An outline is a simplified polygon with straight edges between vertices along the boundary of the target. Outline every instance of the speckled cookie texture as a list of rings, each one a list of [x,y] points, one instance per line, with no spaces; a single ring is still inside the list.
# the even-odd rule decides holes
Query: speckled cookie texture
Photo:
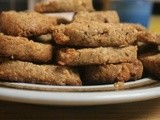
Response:
[[[74,17],[73,22],[86,21],[86,20],[89,21],[95,21],[105,23],[118,23],[120,22],[118,14],[116,11],[103,11],[89,12],[85,12],[84,11],[77,13]]]
[[[145,43],[149,44],[160,45],[160,34],[158,33],[156,33],[148,31],[143,31],[139,33],[138,36],[138,40]]]
[[[138,31],[134,26],[127,24],[120,24],[106,23],[102,23],[90,21],[90,22],[76,23],[72,23],[68,25],[61,25],[53,28],[53,35],[52,33],[53,38],[57,44],[64,45],[78,46],[85,47],[123,47],[128,46],[133,44],[137,41],[137,37]]]
[[[0,56],[6,57],[12,59],[16,59],[24,61],[30,61],[38,63],[43,63],[50,62],[52,60],[53,52],[54,47],[52,45],[48,44],[44,44],[36,42],[33,41],[23,37],[17,37],[5,35],[1,33],[0,34]]]
[[[63,65],[73,66],[90,65],[97,65],[113,63],[134,62],[137,58],[137,47],[135,46],[127,46],[129,47],[120,48],[106,47],[108,48],[102,47],[96,48],[92,48],[74,49],[70,48],[62,49],[58,51],[57,62],[58,64]]]
[[[85,83],[88,84],[104,84],[118,82],[125,82],[131,80],[137,80],[141,78],[143,73],[143,67],[142,63],[138,60],[133,61],[135,62],[129,63],[113,64],[100,65],[94,66],[87,66],[85,69],[84,75],[85,77]]]
[[[17,61],[13,61],[7,60],[9,61],[4,61],[0,63],[0,80],[3,81],[21,82],[34,83],[40,84],[59,85],[63,86],[66,85],[72,85],[77,86],[82,84],[78,73],[73,68],[63,67],[65,66],[47,65],[38,65],[28,62]]]
[[[155,76],[159,78],[160,78],[160,53],[158,52],[149,52],[151,53],[146,53],[139,56],[139,58],[142,62],[145,70],[149,72],[150,74],[151,72],[151,75]]]
[[[35,5],[35,11],[23,11],[19,12],[13,11],[0,12],[0,81],[40,84],[48,85],[69,86],[94,85],[107,84],[118,82],[125,82],[142,78],[143,70],[143,65],[145,70],[157,77],[159,77],[160,71],[160,57],[159,53],[147,55],[140,55],[152,50],[152,46],[158,51],[158,45],[160,45],[160,34],[154,33],[149,31],[144,27],[139,24],[129,23],[121,23],[118,15],[116,11],[95,11],[91,0],[43,0]],[[66,19],[64,15],[68,15],[72,13],[73,20]],[[139,41],[149,45],[149,47],[138,46]],[[63,13],[60,16],[59,13]],[[139,52],[137,54],[138,48]]]
[[[35,7],[35,11],[43,13],[56,12],[71,12],[86,11],[94,11],[93,4],[92,5],[92,0],[47,0],[36,4]]]
[[[36,12],[20,12],[12,11],[8,11],[6,12],[2,12],[0,15],[0,31],[6,34],[16,36],[20,36],[27,37],[36,36],[48,33],[52,32],[51,31],[51,26],[53,26],[57,24],[57,22],[56,18],[40,14]]]

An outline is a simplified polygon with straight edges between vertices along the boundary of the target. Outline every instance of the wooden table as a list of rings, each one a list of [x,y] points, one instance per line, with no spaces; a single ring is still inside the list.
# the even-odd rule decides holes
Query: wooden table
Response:
[[[64,119],[71,120],[99,120],[160,120],[160,98],[156,99],[145,101],[130,103],[111,105],[96,106],[80,107],[68,107],[46,106],[41,106],[28,104],[16,103],[10,102],[0,101],[0,120],[29,120],[33,119],[40,120],[49,120],[53,119],[58,120]],[[160,27],[156,27],[159,26],[160,17],[158,16],[153,16],[151,20],[151,25],[150,29],[157,32],[160,32]]]
[[[52,120],[62,120],[60,119],[67,120],[160,120],[160,98],[158,99],[150,100],[146,101],[131,103],[120,104],[114,105],[94,106],[82,107],[65,107],[47,106],[43,106],[24,104],[18,103],[6,102],[0,101],[0,120]]]

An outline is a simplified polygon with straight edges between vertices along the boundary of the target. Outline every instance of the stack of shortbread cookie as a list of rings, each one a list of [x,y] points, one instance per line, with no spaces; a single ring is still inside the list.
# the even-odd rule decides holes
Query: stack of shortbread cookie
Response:
[[[37,36],[44,34],[50,33],[52,32],[51,27],[57,25],[57,21],[56,18],[46,16],[39,13],[33,12],[21,12],[9,11],[7,12],[2,12],[0,16],[0,29],[2,33],[0,35],[0,55],[2,59],[1,58],[0,71],[0,79],[3,81],[25,82],[34,83],[46,84],[59,85],[81,85],[82,83],[80,79],[80,77],[78,73],[75,69],[68,67],[62,66],[52,65],[53,58],[55,58],[55,49],[53,45],[51,44],[43,44],[45,43],[36,42],[30,39],[30,37]]]
[[[62,85],[86,85],[114,83],[120,81],[124,82],[127,81],[140,79],[142,77],[143,69],[143,65],[137,58],[137,49],[138,51],[137,43],[138,41],[155,44],[160,44],[160,35],[148,31],[142,26],[138,24],[120,23],[119,18],[116,11],[94,11],[93,5],[91,0],[46,0],[35,5],[35,12],[16,12],[14,11],[2,12],[0,16],[0,38],[0,80],[2,81],[25,82],[41,84]],[[60,12],[75,12],[72,22],[65,24],[56,17],[48,16],[43,13],[58,13]]]

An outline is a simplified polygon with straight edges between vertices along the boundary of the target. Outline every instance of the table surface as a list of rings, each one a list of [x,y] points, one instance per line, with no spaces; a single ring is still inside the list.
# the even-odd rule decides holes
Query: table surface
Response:
[[[54,106],[49,106],[35,105],[19,103],[8,102],[4,101],[0,101],[0,120],[28,120],[26,119],[48,120],[52,119],[59,120],[63,119],[72,120],[82,120],[80,119],[87,120],[91,120],[89,119],[98,120],[107,120],[105,119],[112,120],[160,120],[160,98],[156,99],[154,99],[145,101],[130,103],[121,104],[109,105],[98,106],[78,107],[68,107],[60,106],[62,107]],[[159,22],[160,20],[160,16],[153,16],[151,20],[151,24],[149,29],[156,32],[160,32],[160,26]]]
[[[150,100],[146,101],[130,103],[121,104],[113,105],[96,106],[80,107],[66,107],[46,106],[42,106],[25,104],[17,103],[6,102],[0,101],[0,120],[29,120],[49,120],[53,119],[58,120],[64,119],[62,120],[160,120],[160,98],[158,99]]]

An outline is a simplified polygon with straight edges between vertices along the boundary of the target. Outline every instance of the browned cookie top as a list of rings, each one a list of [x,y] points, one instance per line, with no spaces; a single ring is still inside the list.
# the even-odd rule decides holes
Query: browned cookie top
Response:
[[[94,22],[92,21],[88,22],[84,21],[86,22],[75,22],[68,25],[61,25],[53,28],[53,38],[56,42],[57,44],[64,45],[68,45],[86,47],[101,47],[99,46],[107,47],[111,46],[118,47],[122,47],[134,44],[137,39],[138,30],[133,26],[128,24],[122,24],[104,23]]]
[[[138,36],[138,40],[145,43],[157,45],[160,45],[160,34],[159,33],[155,33],[150,31],[141,31]]]
[[[79,22],[74,22],[70,24],[66,25],[62,25],[54,27],[53,28],[53,38],[57,44],[64,45],[78,46],[85,47],[101,47],[99,46],[106,47],[122,47],[131,45],[136,44],[137,41],[145,42],[146,43],[155,44],[159,45],[160,43],[160,34],[159,34],[152,32],[147,31],[146,29],[141,26],[137,24],[121,23],[113,24],[115,23],[103,23],[92,21],[77,21]]]
[[[28,40],[27,38],[21,37],[17,37],[4,35],[0,33],[0,56],[7,57],[7,58],[16,59],[24,61],[30,61],[39,63],[43,63],[50,62],[52,60],[53,52],[53,46],[49,44],[44,44],[32,41],[33,40]]]
[[[143,64],[145,70],[157,77],[160,78],[160,53],[156,52],[149,52],[151,53],[147,53],[139,56],[139,57]]]
[[[10,11],[6,12],[2,12],[0,15],[0,31],[6,34],[16,36],[25,36],[23,37],[37,36],[43,34],[45,34],[51,32],[51,26],[53,26],[57,24],[57,22],[56,18],[44,15],[34,12],[23,12]]]
[[[133,61],[135,62],[129,63],[113,64],[100,65],[94,66],[87,66],[85,69],[85,82],[89,84],[103,84],[115,82],[122,81],[136,80],[141,78],[142,76],[143,70],[143,66],[141,62],[138,60]]]
[[[0,80],[5,81],[21,82],[36,83],[42,84],[59,85],[72,85],[76,86],[77,85],[81,85],[82,83],[79,76],[78,72],[75,69],[63,66],[49,65],[37,65],[29,62],[17,61],[12,61],[8,60],[1,63],[0,64]]]
[[[119,23],[119,17],[116,11],[103,11],[89,12],[83,12],[85,11],[77,13],[74,17],[74,22],[83,21],[87,21],[85,20],[90,21],[95,21],[105,23]]]
[[[111,63],[116,63],[131,62],[135,61],[137,58],[137,47],[135,46],[130,46],[128,47],[120,48],[106,47],[92,48],[76,49],[78,50],[69,48],[59,50],[58,54],[57,61],[60,65],[77,66],[86,65],[99,65]]]
[[[43,1],[39,3],[38,2],[35,6],[35,11],[43,13],[52,12],[71,12],[86,11],[94,11],[93,5],[92,4],[92,0],[47,0]]]

